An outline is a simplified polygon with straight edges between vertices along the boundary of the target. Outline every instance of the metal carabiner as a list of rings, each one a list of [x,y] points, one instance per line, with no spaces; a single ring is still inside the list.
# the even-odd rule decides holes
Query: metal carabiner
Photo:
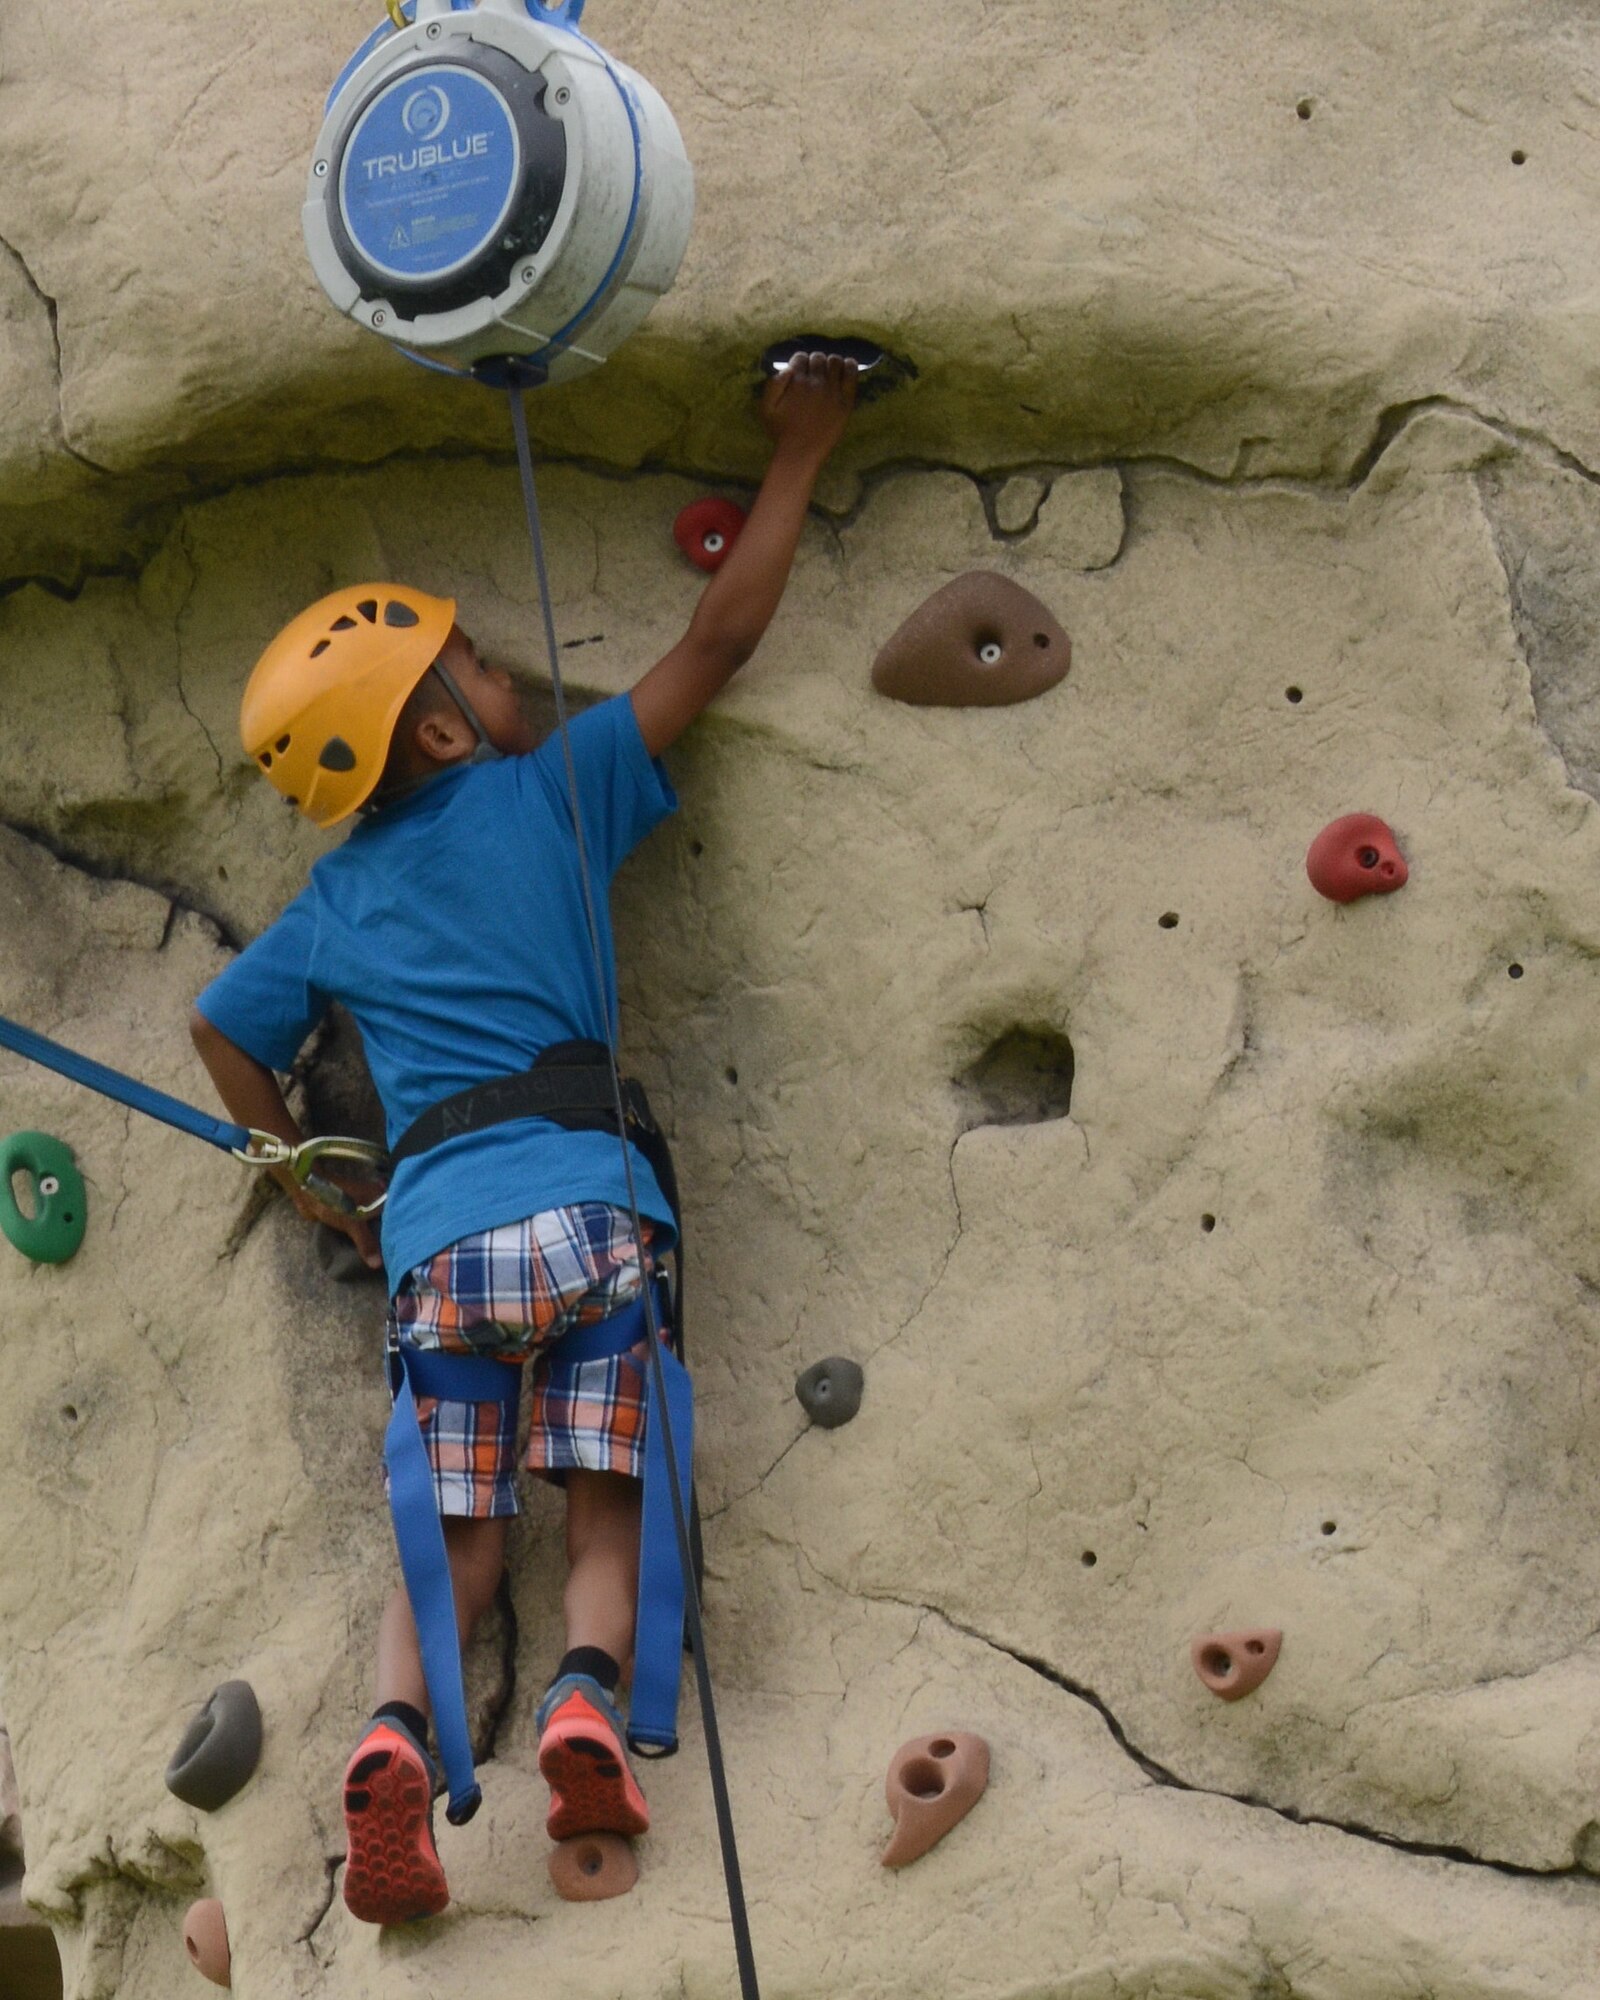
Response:
[[[354,1160],[381,1173],[386,1169],[388,1157],[384,1146],[357,1138],[333,1135],[315,1136],[291,1146],[275,1135],[251,1128],[249,1150],[233,1149],[233,1156],[250,1165],[268,1168],[285,1167],[295,1182],[319,1200],[342,1214],[367,1217],[381,1208],[387,1197],[387,1189],[368,1204],[358,1203],[344,1190],[315,1172],[317,1162],[326,1158]]]

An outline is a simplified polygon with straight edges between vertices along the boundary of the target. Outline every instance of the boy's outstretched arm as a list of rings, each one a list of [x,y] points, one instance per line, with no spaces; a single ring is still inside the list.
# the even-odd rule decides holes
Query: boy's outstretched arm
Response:
[[[843,432],[856,396],[857,368],[841,356],[801,355],[763,393],[762,418],[776,449],[753,508],[731,551],[705,590],[684,637],[633,687],[631,700],[644,742],[652,757],[672,743],[753,654],[782,597],[817,476]]]
[[[276,1076],[228,1038],[197,1007],[191,1010],[190,1027],[193,1043],[232,1119],[252,1130],[268,1132],[292,1146],[305,1137],[282,1094]],[[267,1169],[286,1190],[299,1213],[308,1220],[324,1222],[348,1235],[370,1268],[381,1268],[382,1259],[375,1233],[366,1218],[347,1215],[320,1202],[294,1180],[285,1168]]]

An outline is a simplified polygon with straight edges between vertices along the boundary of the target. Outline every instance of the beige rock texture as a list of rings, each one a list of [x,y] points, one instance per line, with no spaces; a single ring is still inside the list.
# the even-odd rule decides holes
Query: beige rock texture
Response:
[[[1600,272],[1600,22],[1582,5],[859,3],[753,13],[722,0],[592,0],[584,24],[672,103],[698,174],[697,228],[678,288],[602,373],[533,405],[562,661],[578,701],[622,690],[681,633],[703,583],[671,543],[676,512],[708,490],[747,496],[763,451],[749,396],[766,343],[808,329],[875,338],[918,373],[862,412],[825,483],[769,641],[669,759],[683,810],[626,865],[616,896],[626,1052],[673,1131],[688,1199],[709,1645],[763,1993],[789,2000],[1585,2000],[1600,1992],[1600,903]],[[453,1908],[414,1931],[377,1934],[343,1910],[338,1774],[366,1710],[375,1622],[396,1568],[380,1483],[380,1300],[330,1278],[303,1223],[219,1153],[0,1055],[0,1131],[39,1125],[74,1146],[92,1202],[83,1250],[47,1269],[0,1245],[6,1536],[0,1560],[0,1695],[17,1765],[28,1905],[54,1928],[70,2000],[162,2000],[200,1987],[182,1961],[182,1913],[200,1895],[225,1904],[239,1995],[721,2000],[738,1992],[700,1726],[687,1694],[683,1754],[644,1773],[655,1820],[631,1894],[588,1909],[550,1883],[532,1712],[559,1645],[560,1507],[538,1492],[514,1532],[508,1597],[468,1663],[487,1803],[469,1828],[440,1830]],[[303,263],[297,205],[323,90],[370,19],[336,0],[250,13],[179,0],[7,0],[0,32],[0,1011],[200,1105],[211,1101],[184,1026],[193,994],[293,894],[322,843],[245,765],[234,727],[243,674],[278,624],[335,582],[389,573],[453,595],[484,649],[542,687],[538,610],[503,413],[484,392],[424,378],[335,317]],[[974,567],[1014,577],[1073,637],[1067,681],[1015,709],[914,710],[871,691],[873,653],[932,590]],[[884,1870],[886,1761],[906,1738],[962,1730],[992,1747],[983,1804],[911,1868]],[[194,1708],[236,1675],[261,1698],[267,1742],[253,1782],[215,1815],[182,1806],[160,1776]],[[1304,876],[1310,837],[1351,810],[1384,817],[1412,867],[1398,894],[1335,907]],[[1189,1666],[1197,1633],[1281,1627],[1272,1677],[1240,1703],[1217,1702]],[[337,1029],[304,1055],[295,1088],[323,1126],[355,1116],[360,1076]],[[835,1431],[808,1426],[792,1383],[829,1354],[866,1370],[861,1413]]]

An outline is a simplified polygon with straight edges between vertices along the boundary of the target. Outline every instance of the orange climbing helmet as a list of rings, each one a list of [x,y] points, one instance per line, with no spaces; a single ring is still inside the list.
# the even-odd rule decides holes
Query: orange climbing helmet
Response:
[[[396,721],[407,699],[438,656],[454,624],[456,604],[401,585],[380,583],[350,586],[321,599],[290,622],[264,651],[248,680],[241,705],[240,730],[242,745],[281,794],[320,827],[331,827],[352,814],[372,794],[384,770]]]

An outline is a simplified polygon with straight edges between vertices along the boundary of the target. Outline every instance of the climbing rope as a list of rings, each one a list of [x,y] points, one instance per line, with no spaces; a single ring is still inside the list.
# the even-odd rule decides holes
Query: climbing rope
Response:
[[[574,824],[581,891],[610,1074],[635,1241],[642,1246],[644,1235],[626,1126],[620,1069],[606,993],[604,963],[568,720],[523,395],[524,380],[542,379],[532,370],[520,380],[514,367],[507,369],[506,386],[543,621],[552,690]],[[743,2000],[760,2000],[757,1978],[707,1656],[687,1511],[680,1480],[668,1479],[684,1586],[686,1619],[694,1665]],[[661,1422],[669,1467],[677,1464],[660,1351],[660,1323],[652,1284],[643,1287],[651,1384],[650,1418]]]

